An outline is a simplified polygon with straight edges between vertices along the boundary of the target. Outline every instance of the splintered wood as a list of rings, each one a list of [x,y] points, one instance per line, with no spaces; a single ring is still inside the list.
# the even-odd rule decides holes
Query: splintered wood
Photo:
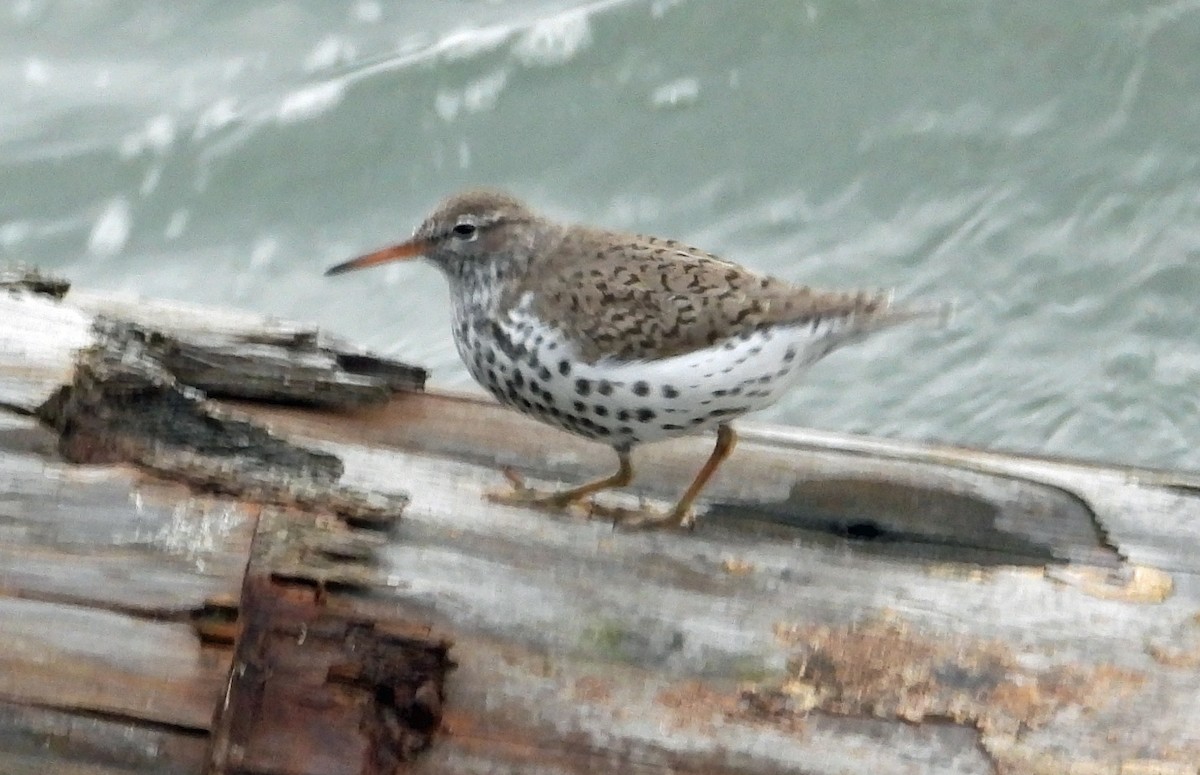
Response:
[[[215,725],[210,774],[219,775],[238,773],[287,773],[291,775],[386,775],[429,746],[442,718],[443,680],[449,666],[447,643],[429,639],[429,632],[404,634],[387,629],[387,624],[337,609],[315,586],[285,585],[258,576],[249,578],[242,600],[242,623],[228,689]]]

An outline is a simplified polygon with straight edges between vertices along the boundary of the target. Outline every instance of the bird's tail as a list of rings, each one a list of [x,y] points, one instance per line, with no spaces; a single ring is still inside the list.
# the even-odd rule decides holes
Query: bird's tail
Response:
[[[934,303],[895,303],[892,291],[881,295],[881,301],[871,313],[860,316],[855,325],[862,334],[914,321],[929,321],[938,328],[945,328],[951,325],[957,313],[957,303],[953,301]]]

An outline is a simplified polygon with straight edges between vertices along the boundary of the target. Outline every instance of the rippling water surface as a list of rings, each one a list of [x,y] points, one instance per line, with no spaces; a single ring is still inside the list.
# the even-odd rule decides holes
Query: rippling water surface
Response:
[[[556,216],[682,238],[742,263],[799,281],[838,287],[895,287],[899,296],[959,300],[960,314],[950,330],[900,330],[830,356],[788,400],[759,419],[914,439],[931,439],[1176,468],[1200,469],[1200,98],[1200,2],[758,0],[752,3],[653,0],[382,3],[170,3],[3,0],[0,21],[0,260],[21,260],[64,273],[83,286],[237,306],[312,321],[433,368],[435,384],[459,388],[471,384],[452,347],[444,282],[428,265],[399,266],[330,281],[320,275],[325,266],[406,235],[441,195],[477,182],[505,186]]]

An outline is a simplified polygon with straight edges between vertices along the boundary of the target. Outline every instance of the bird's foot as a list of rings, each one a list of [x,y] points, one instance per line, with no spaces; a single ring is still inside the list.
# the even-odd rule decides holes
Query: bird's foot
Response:
[[[522,476],[511,468],[506,468],[501,471],[511,486],[507,489],[485,492],[485,498],[489,501],[498,504],[531,508],[552,513],[563,512],[576,505],[587,507],[588,503],[587,499],[578,496],[570,490],[564,491],[542,490],[528,486]]]
[[[612,521],[614,529],[641,530],[690,530],[694,528],[696,518],[694,512],[689,510],[681,513],[675,510],[669,512],[657,510],[642,503],[635,509],[597,504],[593,503],[591,509],[591,518],[596,519],[603,519]]]

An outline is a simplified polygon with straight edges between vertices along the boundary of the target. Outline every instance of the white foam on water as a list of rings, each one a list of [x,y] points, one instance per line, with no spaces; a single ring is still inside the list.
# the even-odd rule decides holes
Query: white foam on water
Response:
[[[215,102],[202,112],[197,119],[193,135],[194,140],[202,140],[209,135],[222,129],[240,118],[240,113],[235,104],[234,100],[230,98],[221,98]]]
[[[139,193],[144,197],[148,196],[156,190],[161,180],[163,169],[161,165],[157,164],[149,169],[143,179],[139,188]]]
[[[682,4],[683,0],[654,0],[651,5],[651,14],[653,18],[662,18],[669,11],[676,6]]]
[[[516,36],[520,36],[512,53],[527,64],[546,65],[556,64],[574,57],[591,43],[590,17],[616,7],[633,4],[633,0],[596,0],[571,10],[546,18],[453,30],[431,42],[422,36],[405,38],[391,57],[358,68],[342,77],[348,82],[363,80],[384,72],[391,72],[437,60],[450,62],[468,59],[497,50]]]
[[[278,252],[279,246],[279,240],[275,237],[269,236],[258,239],[252,249],[249,261],[250,267],[256,269],[262,268],[269,265]]]
[[[190,216],[187,210],[182,208],[173,212],[166,225],[163,232],[164,238],[168,240],[174,240],[182,235],[187,225]]]
[[[310,119],[333,108],[341,101],[345,93],[345,83],[336,79],[300,88],[291,92],[282,99],[275,118],[281,123],[286,124]]]
[[[27,239],[30,235],[32,230],[28,221],[11,221],[0,226],[0,247],[9,248],[14,247]]]
[[[163,113],[149,119],[141,130],[127,135],[122,139],[119,151],[122,157],[128,159],[139,155],[147,150],[163,155],[173,143],[176,135],[176,123],[170,114]]]
[[[354,20],[365,23],[376,23],[380,21],[382,17],[382,8],[379,2],[375,0],[361,0],[354,5],[352,12],[352,16]]]
[[[495,50],[505,43],[513,32],[509,26],[495,25],[489,27],[460,29],[452,32],[439,40],[433,47],[432,52],[447,61],[457,61],[473,58],[477,55]]]
[[[486,111],[494,107],[508,79],[507,71],[500,70],[471,82],[459,92],[447,90],[440,90],[435,98],[434,108],[438,115],[447,122],[452,121],[462,112],[475,113]]]
[[[651,97],[651,101],[654,106],[660,108],[678,108],[690,106],[698,100],[700,91],[699,81],[695,78],[689,77],[675,80],[662,85],[655,89]]]
[[[43,61],[33,57],[26,60],[23,73],[25,81],[31,85],[45,85],[50,79],[50,70],[48,65]]]
[[[116,197],[108,202],[95,222],[89,235],[87,246],[90,254],[98,258],[109,258],[120,252],[126,245],[132,226],[132,212],[129,202],[123,197]]]
[[[315,72],[351,62],[357,54],[357,49],[352,43],[344,38],[330,35],[321,40],[305,58],[303,67],[306,72]]]
[[[536,21],[528,27],[519,37],[513,48],[513,53],[524,65],[551,66],[567,63],[591,44],[592,36],[589,14],[585,11],[575,10]]]
[[[28,19],[32,16],[34,9],[34,4],[33,0],[15,0],[12,6],[12,15],[16,20],[21,21]]]

